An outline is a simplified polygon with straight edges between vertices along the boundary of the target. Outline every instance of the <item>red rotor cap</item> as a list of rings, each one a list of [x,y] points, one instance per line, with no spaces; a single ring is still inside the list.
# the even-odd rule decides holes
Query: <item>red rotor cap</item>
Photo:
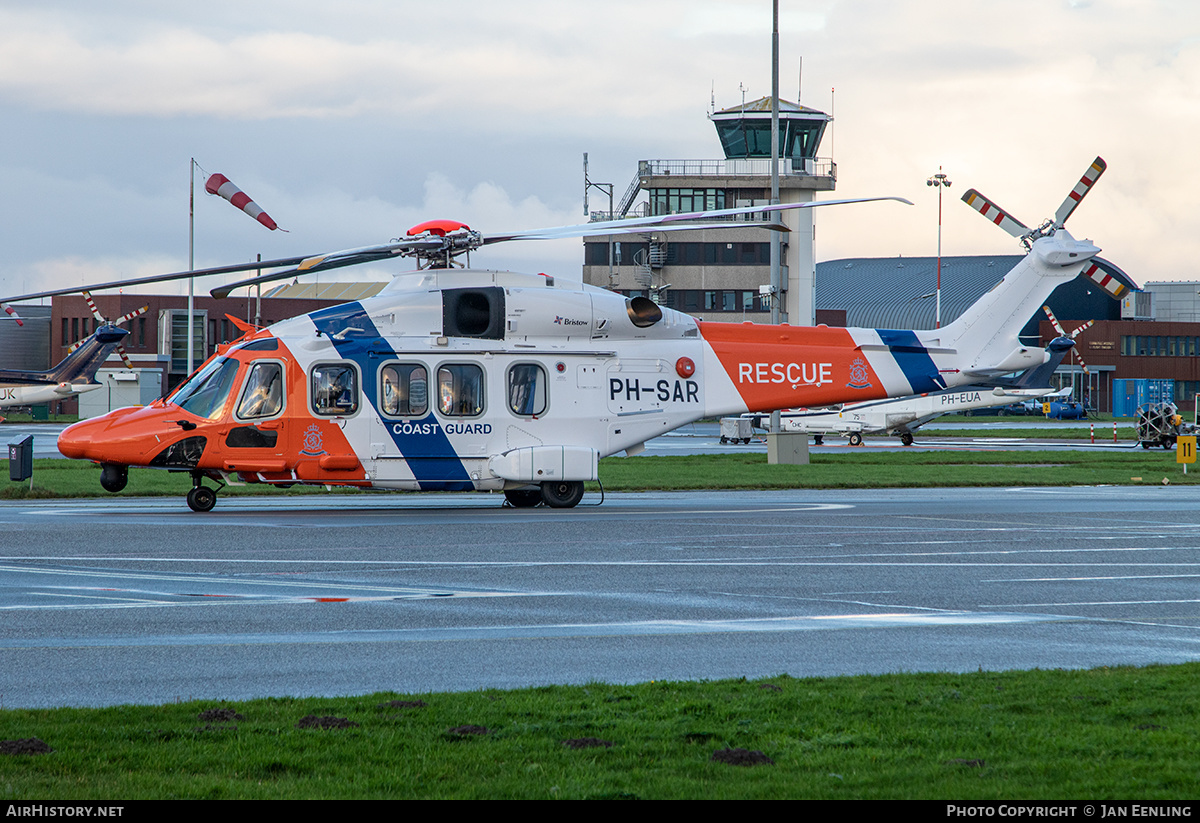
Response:
[[[444,220],[430,220],[417,225],[409,229],[407,233],[408,236],[416,236],[426,232],[436,236],[445,236],[448,232],[452,232],[464,229],[469,230],[469,226],[458,221]]]

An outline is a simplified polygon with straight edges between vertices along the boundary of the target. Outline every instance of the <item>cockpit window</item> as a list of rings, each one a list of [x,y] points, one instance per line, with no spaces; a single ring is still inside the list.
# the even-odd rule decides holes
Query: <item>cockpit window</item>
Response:
[[[426,368],[419,364],[390,364],[381,369],[382,385],[382,410],[386,415],[400,417],[413,417],[425,415],[428,410],[428,378]]]
[[[226,358],[215,358],[190,380],[186,382],[170,400],[177,405],[195,415],[209,419],[216,419],[223,409],[231,391],[240,364],[237,360]]]
[[[271,362],[254,363],[247,377],[245,386],[237,411],[237,416],[242,419],[268,418],[277,414],[283,409],[283,371],[280,364]]]
[[[348,415],[357,412],[359,394],[356,370],[348,364],[327,364],[314,367],[312,373],[312,406],[315,413],[325,415]]]

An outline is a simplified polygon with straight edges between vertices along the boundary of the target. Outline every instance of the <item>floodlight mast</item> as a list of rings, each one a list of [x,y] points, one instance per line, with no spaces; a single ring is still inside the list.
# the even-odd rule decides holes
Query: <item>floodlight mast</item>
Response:
[[[941,300],[940,296],[941,286],[942,250],[941,246],[942,226],[942,189],[950,187],[952,183],[942,171],[943,167],[939,166],[939,172],[927,179],[927,185],[938,188],[938,222],[937,245],[937,272],[935,310],[935,328],[941,328]]]

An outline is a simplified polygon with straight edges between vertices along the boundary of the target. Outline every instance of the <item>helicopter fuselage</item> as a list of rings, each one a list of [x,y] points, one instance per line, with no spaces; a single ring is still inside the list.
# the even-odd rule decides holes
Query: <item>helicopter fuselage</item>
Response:
[[[557,483],[576,500],[584,481],[596,479],[598,458],[623,451],[636,454],[646,440],[702,418],[796,406],[817,406],[929,391],[969,382],[952,349],[938,348],[935,332],[709,323],[647,301],[543,276],[479,270],[427,270],[398,277],[377,296],[299,316],[250,334],[213,356],[175,392],[145,407],[122,409],[66,429],[58,442],[63,454],[105,465],[102,481],[110,491],[123,487],[126,467],[143,466],[191,472],[198,489],[201,477],[248,483],[302,483],[412,490],[529,490]],[[1042,362],[1040,349],[1014,355],[1010,368]]]

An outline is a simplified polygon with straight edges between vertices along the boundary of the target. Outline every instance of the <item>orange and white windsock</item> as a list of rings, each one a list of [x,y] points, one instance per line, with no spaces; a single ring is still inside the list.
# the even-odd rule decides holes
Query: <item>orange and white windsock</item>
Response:
[[[18,326],[23,326],[23,322],[17,314],[15,310],[9,306],[3,304],[3,310],[8,314],[14,319]]]
[[[222,174],[214,174],[206,181],[205,190],[210,194],[215,194],[227,200],[266,227],[271,230],[279,229],[277,223],[252,200]]]

